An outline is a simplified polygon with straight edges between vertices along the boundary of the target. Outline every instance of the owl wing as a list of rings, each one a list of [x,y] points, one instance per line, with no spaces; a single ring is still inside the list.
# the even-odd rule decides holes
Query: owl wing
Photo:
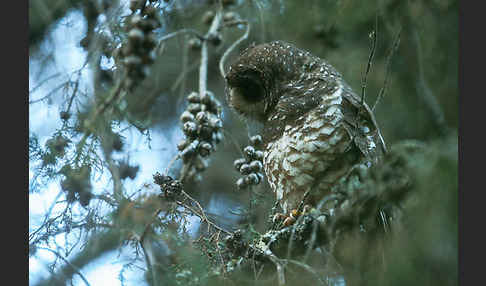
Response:
[[[344,84],[343,95],[343,110],[345,127],[349,135],[352,137],[355,144],[369,161],[376,163],[383,154],[387,152],[386,146],[373,113],[366,103],[361,104],[361,99],[358,95],[354,93],[348,85]]]

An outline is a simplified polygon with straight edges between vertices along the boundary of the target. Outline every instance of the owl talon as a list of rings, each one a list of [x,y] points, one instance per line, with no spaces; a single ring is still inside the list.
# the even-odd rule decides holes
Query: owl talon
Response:
[[[273,216],[272,221],[274,224],[276,223],[279,223],[283,221],[287,218],[287,216],[281,213],[277,213]]]
[[[274,215],[272,220],[275,225],[275,223],[280,224],[280,223],[285,227],[286,227],[294,224],[298,218],[302,213],[300,212],[296,209],[292,209],[289,213],[287,216],[287,214],[277,213]]]
[[[286,227],[292,225],[296,222],[296,219],[294,217],[290,216],[289,216],[284,220],[283,224],[285,228]]]
[[[290,217],[294,217],[292,218],[297,219],[301,214],[301,212],[297,209],[292,209],[290,212]]]

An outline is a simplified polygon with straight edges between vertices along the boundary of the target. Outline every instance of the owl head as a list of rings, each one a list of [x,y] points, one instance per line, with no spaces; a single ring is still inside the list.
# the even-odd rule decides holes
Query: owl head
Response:
[[[280,41],[272,42],[249,47],[243,51],[230,67],[228,72],[225,77],[226,81],[226,94],[229,105],[233,108],[240,114],[248,118],[263,122],[267,120],[269,114],[278,102],[280,93],[279,89],[294,78],[298,73],[307,53],[290,44]]]

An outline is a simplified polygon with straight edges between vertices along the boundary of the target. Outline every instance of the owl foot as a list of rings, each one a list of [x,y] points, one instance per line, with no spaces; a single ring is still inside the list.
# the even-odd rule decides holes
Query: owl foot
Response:
[[[288,213],[290,214],[276,213],[273,217],[272,222],[277,225],[285,227],[293,225],[300,216],[307,213],[313,208],[309,205],[304,205],[302,212],[297,209],[293,209]]]

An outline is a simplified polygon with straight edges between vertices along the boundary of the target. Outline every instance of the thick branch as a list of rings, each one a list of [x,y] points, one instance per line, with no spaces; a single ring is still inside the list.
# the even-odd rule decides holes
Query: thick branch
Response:
[[[206,96],[207,86],[207,77],[208,55],[208,44],[209,44],[207,39],[216,34],[221,22],[222,16],[220,11],[218,11],[215,16],[207,33],[205,36],[206,41],[205,39],[202,43],[201,52],[201,62],[199,72],[199,93],[201,97]]]

